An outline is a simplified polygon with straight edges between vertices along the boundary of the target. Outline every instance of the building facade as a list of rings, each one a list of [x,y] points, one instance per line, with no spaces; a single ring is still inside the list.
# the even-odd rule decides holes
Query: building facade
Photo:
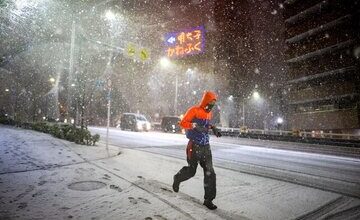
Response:
[[[359,99],[360,87],[359,60],[360,52],[359,35],[360,31],[359,20],[359,10],[360,6],[358,0],[346,0],[342,1],[332,0],[286,0],[284,4],[283,14],[286,26],[285,37],[287,46],[286,53],[287,74],[289,79],[281,89],[281,97],[283,109],[290,129],[297,129],[311,131],[350,133],[357,132],[360,127],[360,104]]]

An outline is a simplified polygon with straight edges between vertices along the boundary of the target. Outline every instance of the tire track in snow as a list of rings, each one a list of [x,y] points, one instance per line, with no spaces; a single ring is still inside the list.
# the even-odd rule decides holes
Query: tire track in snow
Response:
[[[215,160],[214,165],[220,168],[237,172],[242,173],[273,179],[308,187],[336,193],[360,199],[360,191],[358,191],[359,184],[355,183],[332,178],[328,177],[318,176],[308,174],[296,171],[289,171],[285,169],[280,169],[267,166],[259,165],[243,162],[233,161],[220,158],[214,157]],[[158,155],[179,159],[183,159],[184,158],[176,155],[170,155],[165,153],[159,152],[155,152],[146,150],[150,148],[126,148],[128,149],[141,151],[153,154]],[[112,146],[117,147],[125,147],[112,144]],[[224,162],[230,164],[225,166]],[[334,182],[337,185],[334,188]]]

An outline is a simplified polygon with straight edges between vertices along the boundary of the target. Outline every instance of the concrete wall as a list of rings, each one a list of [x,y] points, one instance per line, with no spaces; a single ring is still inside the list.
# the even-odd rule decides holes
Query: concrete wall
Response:
[[[287,95],[286,99],[287,99],[289,103],[301,101],[308,100],[320,99],[325,97],[338,96],[355,93],[355,87],[353,83],[351,82],[340,82],[342,83],[337,82],[337,83],[330,84],[313,87],[311,87],[299,90],[291,90]]]
[[[318,130],[326,130],[349,129],[354,129],[359,128],[358,109],[347,109],[349,110],[326,111],[322,112],[302,113],[295,114],[291,115],[289,119],[292,129]]]

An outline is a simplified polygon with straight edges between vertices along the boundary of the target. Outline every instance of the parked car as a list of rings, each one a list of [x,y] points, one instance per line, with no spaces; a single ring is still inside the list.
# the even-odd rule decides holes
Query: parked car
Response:
[[[166,116],[162,118],[161,125],[161,130],[165,132],[170,132],[177,133],[182,132],[182,130],[179,125],[180,119],[179,117],[175,116]]]
[[[128,130],[126,129],[133,131],[147,131],[151,130],[151,124],[146,118],[144,115],[133,113],[123,113],[120,120],[120,126],[121,130]]]

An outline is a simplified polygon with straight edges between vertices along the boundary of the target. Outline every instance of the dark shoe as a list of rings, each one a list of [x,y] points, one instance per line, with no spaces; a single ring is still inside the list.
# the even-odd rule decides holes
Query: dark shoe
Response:
[[[173,180],[174,180],[173,183],[172,187],[174,192],[178,192],[179,190],[179,186],[180,182],[176,181],[176,177],[174,175]]]
[[[211,200],[205,200],[203,204],[204,205],[208,208],[208,209],[213,210],[217,209],[217,206],[213,204]]]

